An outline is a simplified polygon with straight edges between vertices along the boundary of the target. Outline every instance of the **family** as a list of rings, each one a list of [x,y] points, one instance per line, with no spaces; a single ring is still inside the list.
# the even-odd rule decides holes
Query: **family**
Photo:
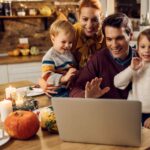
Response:
[[[133,49],[129,44],[133,36],[132,26],[129,18],[125,14],[121,13],[112,14],[105,18],[104,18],[101,4],[99,0],[81,0],[79,8],[79,22],[72,26],[67,20],[57,20],[50,26],[50,37],[53,44],[43,58],[42,63],[42,76],[39,81],[40,86],[48,96],[63,97],[74,97],[97,98],[103,97],[104,98],[119,99],[138,100],[142,102],[142,125],[150,129],[150,103],[149,99],[150,95],[149,93],[150,87],[150,28],[143,31],[139,34],[137,41],[137,50]]]

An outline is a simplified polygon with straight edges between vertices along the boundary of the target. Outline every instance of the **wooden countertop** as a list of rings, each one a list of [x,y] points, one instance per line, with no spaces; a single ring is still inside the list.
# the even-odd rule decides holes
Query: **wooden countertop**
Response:
[[[12,82],[4,84],[0,84],[0,101],[4,99],[5,97],[5,88],[9,87],[10,85],[16,88],[27,86],[35,85],[31,82],[29,81],[19,81],[17,82]],[[35,97],[36,101],[37,99],[39,103],[39,107],[44,107],[50,105],[51,103],[50,99],[45,95],[43,95]]]
[[[11,139],[8,143],[1,147],[2,150],[149,150],[150,142],[149,143],[150,137],[150,133],[149,129],[144,129],[142,133],[144,137],[143,138],[144,140],[141,147],[132,147],[114,146],[103,145],[93,144],[75,143],[68,142],[64,142],[60,139],[58,135],[54,135],[50,134],[46,131],[44,131],[40,129],[37,134],[36,136],[29,140],[24,141]]]
[[[36,56],[15,56],[17,57],[13,56],[8,56],[0,57],[0,65],[9,64],[15,64],[22,63],[37,62],[41,62],[42,60],[43,55],[40,55]]]
[[[64,142],[60,139],[58,135],[54,135],[49,133],[48,131],[44,131],[40,129],[39,130],[36,136],[35,136],[28,140],[20,140],[10,139],[10,141],[4,145],[0,147],[1,150],[146,150],[150,149],[150,129],[147,129],[143,128],[142,131],[142,142],[141,147],[132,147],[116,146],[112,146],[96,144],[88,144],[78,143]],[[15,82],[7,84],[0,84],[0,99],[1,101],[4,97],[4,94],[5,88],[11,85],[15,87],[19,87],[32,85],[34,84],[28,81],[22,81],[20,82]],[[42,96],[37,97],[40,102],[41,100],[41,104],[49,105],[50,104],[50,100],[44,95]],[[43,106],[45,105],[40,105]]]

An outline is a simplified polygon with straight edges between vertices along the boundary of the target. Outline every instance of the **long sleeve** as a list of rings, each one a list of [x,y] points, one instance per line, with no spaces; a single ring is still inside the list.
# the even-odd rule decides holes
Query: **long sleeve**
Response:
[[[84,92],[86,83],[88,81],[90,81],[98,75],[95,74],[99,71],[96,68],[97,64],[96,63],[96,57],[92,57],[94,58],[90,60],[85,67],[81,70],[80,71],[78,78],[75,84],[71,90],[70,92],[70,96],[73,97],[83,97],[85,96]]]
[[[51,74],[47,81],[48,81],[49,84],[54,84],[52,85],[59,86],[60,84],[60,80],[62,76],[62,74],[51,72]]]
[[[42,76],[45,76],[47,74],[55,71],[55,68],[54,61],[50,60],[43,60],[42,63]]]
[[[124,89],[126,88],[131,81],[132,80],[133,72],[132,68],[130,66],[118,74],[114,77],[114,83],[115,87],[116,87],[123,90]]]
[[[48,54],[47,52],[46,54],[43,58],[42,63],[42,75],[43,77],[48,74],[50,74],[50,76],[49,76],[47,81],[48,81],[49,84],[54,84],[52,85],[58,86],[60,82],[60,77],[61,79],[62,75],[63,74],[55,73],[56,70],[54,69],[56,68],[55,63],[52,56],[49,54],[51,54],[48,50]]]

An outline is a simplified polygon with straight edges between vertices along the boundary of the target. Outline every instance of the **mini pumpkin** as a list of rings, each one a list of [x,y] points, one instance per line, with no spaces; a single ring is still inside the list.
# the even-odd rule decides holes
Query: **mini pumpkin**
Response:
[[[57,129],[56,119],[52,106],[50,106],[46,108],[40,112],[41,120],[41,126],[43,129],[47,129],[50,133],[54,133],[54,134],[58,133],[58,127]]]
[[[10,113],[8,117],[6,119],[4,123],[4,127],[7,133],[12,137],[18,139],[28,139],[37,133],[38,129],[39,129],[40,125],[38,118],[35,113],[28,111],[24,111],[20,110],[18,111],[17,111]]]

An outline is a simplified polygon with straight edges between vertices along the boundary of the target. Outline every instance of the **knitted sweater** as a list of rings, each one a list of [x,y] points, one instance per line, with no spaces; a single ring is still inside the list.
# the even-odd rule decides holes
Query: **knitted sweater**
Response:
[[[134,71],[129,67],[115,76],[114,81],[115,86],[119,88],[120,89],[125,89],[131,81],[132,83],[132,89],[129,93],[128,98],[130,100],[138,100],[142,102],[142,112],[145,113],[150,113],[150,63],[148,64],[144,64],[144,65],[140,70],[136,71]]]
[[[59,84],[60,79],[65,72],[66,74],[66,70],[67,72],[69,68],[75,66],[75,62],[73,57],[71,53],[72,52],[66,51],[66,52],[62,54],[57,51],[52,47],[44,56],[42,60],[42,76],[44,76],[49,73],[50,73],[50,77],[48,79],[48,83],[50,84],[54,84],[52,85],[58,86]]]
[[[111,87],[110,88],[110,91],[104,95],[103,96],[104,98],[125,99],[127,98],[128,93],[130,89],[130,86],[128,86],[125,90],[121,90],[114,87],[113,80],[114,80],[114,76],[123,70],[127,67],[128,67],[131,61],[132,55],[134,55],[135,51],[133,51],[130,47],[129,49],[129,53],[128,57],[124,62],[126,63],[119,64],[110,54],[109,50],[106,48],[105,48],[95,54],[85,67],[81,71],[77,80],[76,83],[71,90],[70,95],[70,96],[75,97],[84,97],[84,95],[85,85],[87,81],[91,81],[93,78],[98,77],[102,77],[103,79],[103,80],[100,86],[103,88],[107,86]]]

